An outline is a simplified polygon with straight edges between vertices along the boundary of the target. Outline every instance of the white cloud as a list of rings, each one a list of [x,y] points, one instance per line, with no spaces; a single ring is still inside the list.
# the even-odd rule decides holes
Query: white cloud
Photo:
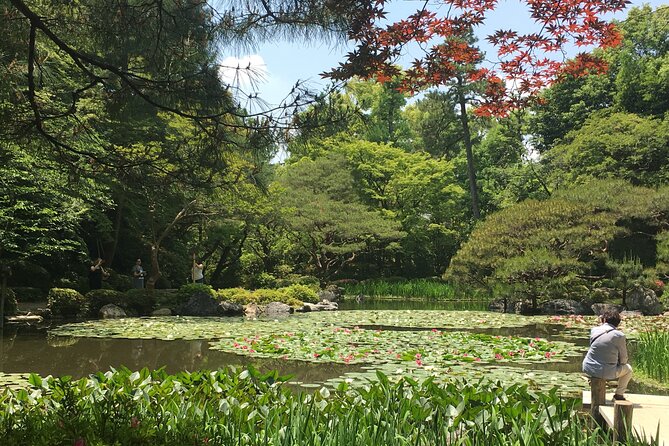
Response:
[[[236,57],[230,56],[221,61],[219,65],[219,75],[222,81],[234,88],[246,94],[252,94],[258,90],[259,84],[266,83],[269,77],[269,72],[262,56],[256,54],[240,57]]]

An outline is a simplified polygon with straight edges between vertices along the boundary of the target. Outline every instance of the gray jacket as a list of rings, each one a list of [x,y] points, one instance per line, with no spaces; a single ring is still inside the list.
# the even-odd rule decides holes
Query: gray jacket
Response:
[[[628,358],[627,348],[625,335],[622,332],[611,325],[606,323],[591,329],[590,340],[590,347],[583,361],[582,366],[583,372],[590,376],[610,380],[616,379],[617,367],[628,363]]]

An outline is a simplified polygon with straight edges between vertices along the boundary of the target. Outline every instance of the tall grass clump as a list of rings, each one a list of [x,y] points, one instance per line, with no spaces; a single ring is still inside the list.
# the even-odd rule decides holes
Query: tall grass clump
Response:
[[[151,372],[146,369],[138,372],[123,370],[101,373],[76,381],[66,378],[47,378],[31,377],[32,388],[18,391],[6,390],[0,394],[0,436],[5,444],[41,446],[54,445],[236,445],[291,446],[296,445],[347,446],[528,445],[612,445],[611,441],[599,430],[590,431],[588,422],[577,415],[577,400],[561,398],[556,389],[537,394],[521,384],[505,388],[490,382],[467,383],[461,380],[439,385],[430,379],[420,382],[405,378],[393,383],[379,372],[377,381],[356,388],[343,384],[336,390],[324,387],[312,393],[291,391],[281,384],[283,379],[274,372],[263,375],[253,370],[238,371],[233,369],[169,375],[162,371]],[[628,444],[641,444],[632,438]]]
[[[642,332],[639,336],[637,342],[636,350],[633,358],[636,368],[647,377],[665,383],[669,382],[669,332],[663,331],[651,331],[647,332]]]
[[[451,285],[442,281],[431,279],[414,279],[402,281],[391,281],[379,279],[377,280],[368,280],[354,284],[346,284],[344,289],[346,295],[363,295],[375,297],[388,297],[423,298],[443,300],[452,300],[473,297],[464,295],[457,290]]]

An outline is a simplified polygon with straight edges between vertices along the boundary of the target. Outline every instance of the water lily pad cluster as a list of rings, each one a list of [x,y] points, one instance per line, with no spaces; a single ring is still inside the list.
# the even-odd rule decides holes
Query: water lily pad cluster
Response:
[[[0,390],[5,388],[18,389],[25,387],[29,381],[29,374],[7,373],[0,372]]]
[[[559,384],[572,390],[582,388],[584,384],[578,373],[565,373],[554,369],[568,358],[582,355],[583,348],[567,342],[551,341],[541,338],[489,334],[499,328],[522,328],[540,323],[546,318],[481,312],[420,310],[402,311],[381,310],[377,311],[348,311],[304,314],[281,320],[246,320],[239,318],[134,318],[94,321],[64,325],[52,331],[50,335],[60,337],[103,337],[139,339],[186,340],[202,339],[209,340],[211,349],[257,358],[273,358],[280,361],[306,361],[317,364],[358,365],[333,381],[357,383],[373,380],[377,369],[391,376],[409,376],[417,379],[430,377],[444,381],[457,378],[498,380],[505,383],[536,383],[537,387]]]
[[[566,354],[580,355],[580,350],[572,344],[541,339],[510,336],[497,336],[476,333],[443,331],[435,329],[417,331],[336,327],[312,327],[307,331],[284,331],[260,334],[249,331],[244,335],[211,343],[213,348],[231,352],[260,356],[278,356],[285,359],[348,363],[364,363],[409,362],[419,367],[432,365],[441,367],[458,363],[485,362],[504,362],[513,361],[522,362],[555,360],[564,358]]]

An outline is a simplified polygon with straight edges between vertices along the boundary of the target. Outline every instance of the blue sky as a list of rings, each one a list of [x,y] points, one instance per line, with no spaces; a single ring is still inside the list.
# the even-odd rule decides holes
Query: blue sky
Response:
[[[298,80],[307,81],[313,88],[320,89],[328,83],[318,75],[336,66],[342,60],[349,48],[344,44],[320,42],[292,42],[279,40],[274,42],[267,43],[244,54],[225,54],[221,56],[221,64],[233,68],[237,66],[244,67],[250,65],[263,74],[264,80],[257,84],[256,90],[261,98],[271,106],[277,104],[290,92],[291,88]],[[498,29],[513,29],[520,32],[530,32],[537,29],[529,17],[526,6],[518,0],[500,0],[499,5],[495,12],[477,32],[480,46],[492,57],[492,50],[483,38]],[[394,21],[407,16],[422,6],[423,1],[411,0],[389,2],[392,7],[388,20]],[[624,19],[629,9],[647,3],[654,7],[667,4],[666,0],[639,1],[634,0],[626,10],[609,18]],[[222,76],[228,80],[234,70],[224,71]],[[584,49],[572,49],[573,54]]]

